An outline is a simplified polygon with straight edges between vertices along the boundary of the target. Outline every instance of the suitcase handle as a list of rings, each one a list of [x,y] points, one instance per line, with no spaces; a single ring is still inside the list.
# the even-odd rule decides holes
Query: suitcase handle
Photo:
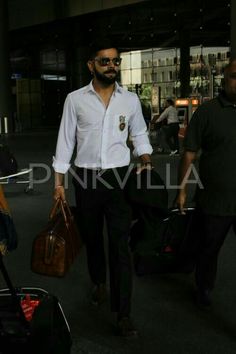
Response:
[[[12,283],[7,271],[3,262],[3,257],[1,251],[0,254],[0,269],[2,273],[4,279],[11,295],[12,301],[12,303],[16,311],[18,311],[20,319],[24,325],[26,325],[28,328],[28,324],[26,319],[22,308],[20,304],[19,298],[17,294],[17,292]]]
[[[0,268],[5,281],[7,286],[8,287],[11,294],[14,299],[18,298],[17,297],[16,291],[14,287],[13,286],[6,269],[4,264],[3,261],[3,257],[1,251],[0,254]]]
[[[171,208],[170,211],[170,213],[180,213],[180,212],[179,208]],[[187,211],[191,211],[195,210],[195,207],[184,207],[183,211],[184,209],[185,213]]]
[[[181,213],[179,209],[180,208],[170,208],[167,215],[163,220],[164,221],[168,221],[171,216],[177,214],[179,214],[180,216]],[[195,207],[184,207],[184,212],[193,211],[195,210]]]

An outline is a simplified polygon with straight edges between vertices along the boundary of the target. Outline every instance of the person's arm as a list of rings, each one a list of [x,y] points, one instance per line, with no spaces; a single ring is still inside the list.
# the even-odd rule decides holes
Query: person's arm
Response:
[[[54,195],[54,199],[56,200],[60,198],[61,199],[64,201],[65,201],[65,197],[64,180],[64,174],[56,172],[55,173],[55,180]]]
[[[151,120],[151,124],[155,124],[157,121],[157,119],[161,116],[159,114],[155,114],[155,116],[154,114]]]
[[[169,109],[168,108],[170,107],[167,107],[161,114],[155,122],[158,123],[159,123],[164,120],[168,117]]]
[[[178,173],[178,185],[179,189],[177,193],[177,196],[174,203],[179,209],[182,215],[183,213],[184,215],[184,207],[186,202],[187,194],[187,183],[189,176],[191,172],[191,166],[194,162],[195,161],[197,156],[197,152],[185,151],[183,154],[179,164]]]
[[[204,144],[205,139],[208,139],[206,132],[208,131],[210,111],[207,110],[208,105],[203,104],[194,112],[187,128],[184,139],[183,143],[184,151],[181,157],[178,169],[178,189],[176,198],[174,203],[179,209],[181,213],[184,213],[184,207],[186,202],[187,194],[187,182],[192,170],[192,165],[196,159],[199,151],[201,150]]]
[[[55,182],[53,195],[54,199],[60,198],[65,201],[64,176],[70,168],[70,162],[73,152],[76,140],[76,113],[73,105],[68,94],[64,104],[63,113],[60,125],[58,136],[55,156],[53,158],[53,166],[55,173]]]
[[[137,174],[141,173],[142,170],[146,169],[151,170],[153,167],[151,159],[151,155],[149,154],[144,154],[140,156],[139,157],[141,161],[141,165],[139,166],[138,166],[137,170]]]
[[[134,148],[133,154],[137,157],[138,157],[141,163],[137,165],[137,174],[139,174],[142,170],[147,169],[152,169],[151,154],[153,150],[148,137],[146,126],[142,113],[140,101],[137,98],[136,105],[136,109],[130,121],[130,131]]]
[[[153,149],[150,143],[147,130],[146,124],[143,117],[140,102],[137,96],[134,103],[133,101],[133,105],[135,108],[130,118],[129,123],[129,130],[132,141],[132,143],[134,148],[133,153],[134,156],[139,158],[141,160],[142,168],[149,168],[151,167],[149,166],[144,164],[149,163],[150,166],[151,156]]]

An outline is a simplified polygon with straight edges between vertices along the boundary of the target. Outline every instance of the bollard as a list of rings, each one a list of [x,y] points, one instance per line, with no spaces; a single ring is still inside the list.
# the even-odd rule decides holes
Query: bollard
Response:
[[[8,118],[6,117],[4,117],[4,133],[8,134]]]
[[[0,134],[8,134],[8,117],[4,116],[6,117],[1,118],[3,117],[0,117]]]

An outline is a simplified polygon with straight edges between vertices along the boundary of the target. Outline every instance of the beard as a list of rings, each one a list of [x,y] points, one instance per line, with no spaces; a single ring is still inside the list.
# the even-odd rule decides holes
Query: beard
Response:
[[[118,76],[118,73],[114,70],[111,69],[106,71],[103,73],[98,72],[95,67],[94,69],[94,75],[99,82],[107,86],[114,84]],[[115,75],[111,77],[104,75],[110,73],[115,74]]]
[[[225,87],[225,94],[227,99],[231,102],[235,104],[236,102],[236,88],[232,87],[234,88],[230,87],[229,89],[229,87]]]

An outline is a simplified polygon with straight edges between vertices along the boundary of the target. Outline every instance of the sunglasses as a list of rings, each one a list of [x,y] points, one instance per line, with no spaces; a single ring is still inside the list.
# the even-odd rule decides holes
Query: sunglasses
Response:
[[[113,58],[111,59],[107,57],[98,57],[94,59],[94,60],[98,62],[100,66],[108,66],[110,63],[111,61],[115,66],[119,66],[121,64],[122,58],[118,57]]]

